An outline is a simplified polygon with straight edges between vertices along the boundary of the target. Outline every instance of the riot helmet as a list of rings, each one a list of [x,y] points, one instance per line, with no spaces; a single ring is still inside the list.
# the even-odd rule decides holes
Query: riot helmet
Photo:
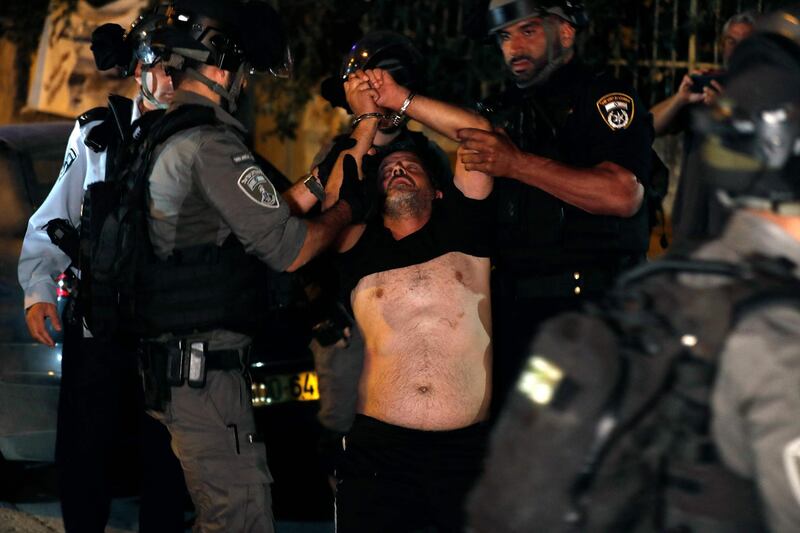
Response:
[[[565,22],[575,29],[588,25],[588,15],[581,4],[568,1],[553,2],[529,0],[491,0],[487,14],[487,25],[489,29],[489,35],[495,35],[509,70],[518,86],[524,88],[539,85],[547,81],[553,73],[571,59],[573,46],[562,44],[561,22]],[[522,23],[526,20],[535,18],[540,20],[531,20],[529,25],[540,25],[545,44],[543,52],[537,43],[538,33],[533,33],[528,37],[528,25]],[[521,40],[519,34],[524,36]]]
[[[102,71],[117,67],[122,78],[128,77],[134,74],[138,62],[142,65],[142,82],[139,89],[141,96],[155,108],[167,108],[168,102],[159,101],[151,90],[148,80],[150,76],[149,69],[160,59],[146,43],[148,35],[166,22],[166,5],[161,5],[142,15],[132,22],[127,32],[119,25],[110,23],[99,26],[92,34],[92,42],[91,47],[97,68]]]
[[[348,75],[358,70],[364,70],[372,68],[380,68],[388,71],[399,84],[415,90],[418,86],[422,56],[413,44],[410,39],[400,34],[389,31],[375,31],[366,35],[354,44],[344,59],[340,69],[340,77],[342,81],[346,81]]]
[[[166,21],[148,36],[145,42],[152,54],[162,58],[168,68],[185,73],[189,77],[201,82],[221,97],[230,111],[234,110],[246,74],[256,71],[267,71],[275,76],[288,77],[291,71],[292,62],[279,14],[264,1],[186,0],[177,0],[166,10]],[[235,73],[231,87],[222,87],[199,72],[197,67],[204,64]]]
[[[389,31],[376,31],[367,34],[353,44],[348,53],[343,60],[337,76],[333,76],[322,82],[321,94],[335,107],[341,107],[351,113],[344,94],[343,83],[351,73],[360,70],[379,68],[387,70],[398,83],[414,91],[418,90],[422,84],[422,56],[410,39],[400,34]]]
[[[800,27],[800,20],[795,12],[794,18],[770,15],[765,21],[777,21],[778,25],[761,25],[758,32],[738,46],[731,57],[726,91],[714,107],[695,116],[695,130],[704,137],[696,157],[703,177],[716,189],[723,204],[733,208],[746,207],[773,211],[780,214],[800,214]]]
[[[98,70],[104,71],[116,67],[120,69],[120,77],[130,77],[134,72],[137,61],[141,61],[146,64],[154,64],[158,59],[147,47],[144,43],[146,36],[156,28],[162,25],[166,19],[166,6],[159,6],[153,10],[138,17],[132,22],[127,32],[117,24],[109,23],[101,25],[94,30],[91,37],[91,49]]]
[[[582,3],[569,1],[525,0],[490,0],[487,18],[489,33],[493,34],[502,28],[530,17],[543,17],[549,15],[554,15],[568,22],[577,28],[587,27],[590,19]]]

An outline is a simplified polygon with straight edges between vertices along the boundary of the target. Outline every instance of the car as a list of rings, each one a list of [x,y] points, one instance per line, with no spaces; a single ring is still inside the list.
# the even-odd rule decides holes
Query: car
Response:
[[[0,456],[9,461],[53,461],[61,352],[60,344],[52,348],[35,343],[31,338],[25,324],[23,309],[23,294],[17,278],[17,266],[19,254],[29,218],[48,193],[61,167],[67,140],[73,124],[68,122],[50,122],[44,123],[0,126]]]
[[[17,278],[17,263],[28,219],[45,198],[59,173],[68,137],[73,125],[70,121],[0,126],[0,462],[52,462],[54,457],[57,406],[61,371],[61,343],[57,336],[55,349],[35,343],[28,333],[23,314],[23,293]],[[279,296],[270,312],[270,318],[251,350],[250,372],[256,421],[267,447],[268,460],[275,482],[272,488],[276,518],[283,520],[329,520],[332,515],[333,501],[327,478],[318,458],[317,444],[323,429],[316,420],[319,392],[308,341],[316,312],[311,311],[299,276],[274,273],[266,281]],[[276,169],[264,162],[279,191],[288,183]],[[63,291],[58,303],[65,304],[68,291]]]

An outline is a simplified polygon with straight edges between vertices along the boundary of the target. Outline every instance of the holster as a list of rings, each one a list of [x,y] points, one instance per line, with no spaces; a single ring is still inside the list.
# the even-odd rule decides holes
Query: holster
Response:
[[[168,352],[169,346],[164,344],[156,343],[142,343],[139,350],[140,372],[143,384],[145,408],[154,411],[163,412],[171,397],[170,385],[167,379]]]
[[[226,350],[208,351],[206,342],[179,340],[170,342],[143,342],[140,346],[140,366],[144,389],[146,408],[157,411],[163,411],[171,396],[170,388],[174,386],[182,386],[187,383],[190,387],[201,388],[205,386],[207,370],[229,370],[236,369],[246,372],[249,347],[241,350]]]

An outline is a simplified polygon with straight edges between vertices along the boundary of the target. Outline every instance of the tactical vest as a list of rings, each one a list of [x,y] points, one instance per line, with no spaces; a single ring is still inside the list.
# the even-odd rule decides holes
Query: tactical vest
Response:
[[[146,197],[155,149],[173,135],[190,128],[207,125],[223,127],[210,107],[185,105],[166,115],[161,112],[149,112],[138,122],[134,138],[127,147],[127,155],[117,158],[117,171],[107,176],[106,181],[89,187],[85,204],[84,237],[82,241],[82,270],[88,273],[83,291],[86,322],[94,336],[122,335],[136,338],[156,336],[165,333],[181,335],[221,328],[251,334],[269,308],[269,268],[257,259],[245,253],[243,246],[232,236],[222,246],[206,245],[176,250],[165,261],[155,257],[149,237]]]
[[[649,245],[649,227],[645,210],[628,219],[587,213],[537,188],[526,185],[514,179],[496,179],[495,195],[498,208],[497,223],[497,265],[500,270],[527,274],[554,273],[578,267],[594,266],[616,268],[619,256],[643,256]],[[591,166],[574,160],[568,149],[564,128],[576,103],[586,98],[596,76],[579,65],[568,65],[561,69],[569,69],[573,79],[563,85],[553,79],[546,87],[523,90],[512,88],[495,101],[483,103],[479,107],[495,126],[504,127],[516,146],[521,150],[575,166]],[[624,267],[636,262],[624,261]],[[605,257],[609,265],[603,265]]]
[[[739,477],[722,464],[710,431],[711,397],[720,353],[732,328],[747,315],[774,305],[800,307],[800,283],[792,274],[794,265],[778,260],[755,257],[742,266],[719,262],[674,260],[652,263],[623,276],[615,293],[604,305],[592,307],[588,312],[565,314],[545,324],[532,347],[532,355],[495,428],[484,477],[479,483],[470,504],[473,531],[500,533],[531,531],[563,532],[698,533],[754,533],[766,531],[753,482]],[[691,287],[677,281],[677,274],[690,273],[727,277],[732,283],[706,288]]]

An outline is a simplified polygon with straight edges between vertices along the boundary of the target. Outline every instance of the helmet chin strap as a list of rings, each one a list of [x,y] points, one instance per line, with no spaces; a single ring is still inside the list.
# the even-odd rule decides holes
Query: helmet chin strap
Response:
[[[231,83],[231,88],[227,89],[221,85],[208,78],[195,69],[190,67],[185,70],[186,75],[204,85],[222,98],[222,107],[231,114],[236,112],[237,107],[237,103],[244,81],[245,76],[249,69],[246,63],[242,63],[238,68]]]
[[[142,68],[140,89],[140,93],[144,99],[156,109],[166,109],[169,104],[165,102],[160,102],[154,95],[149,88],[148,77],[153,80],[154,85],[157,85],[157,78],[153,76],[149,65],[143,65]]]
[[[524,89],[540,85],[546,82],[552,75],[557,70],[565,64],[568,57],[568,50],[563,48],[558,41],[558,23],[550,18],[546,18],[543,22],[543,26],[547,42],[547,59],[545,64],[542,68],[537,70],[531,78],[526,80],[515,80],[516,85],[520,88]]]

